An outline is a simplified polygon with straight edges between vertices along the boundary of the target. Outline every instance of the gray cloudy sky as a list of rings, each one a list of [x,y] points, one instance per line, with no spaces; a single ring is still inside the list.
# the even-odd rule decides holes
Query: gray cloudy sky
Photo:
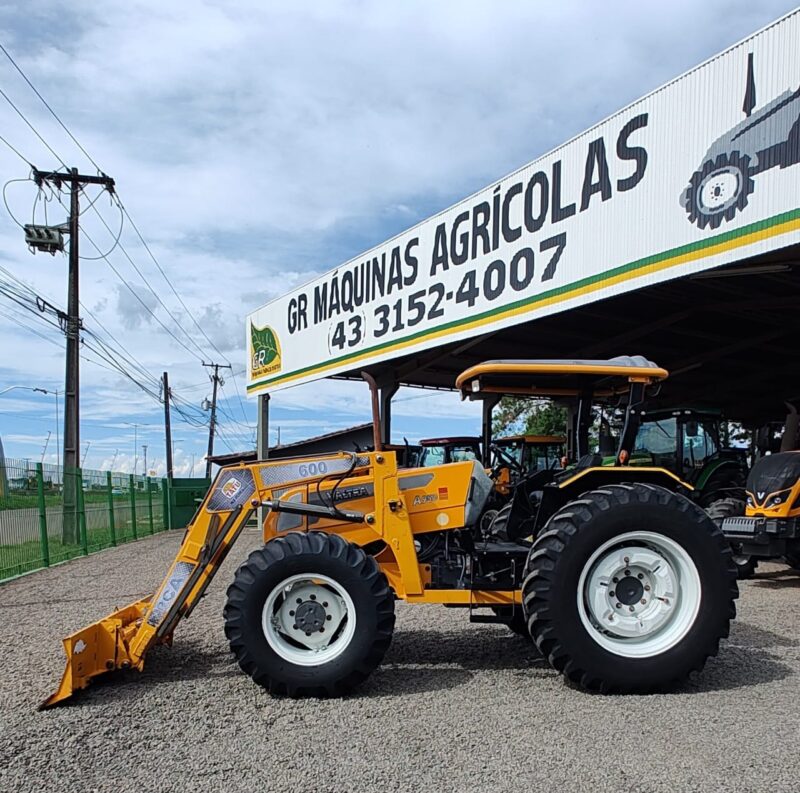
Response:
[[[197,322],[239,372],[245,367],[244,316],[254,307],[402,230],[555,146],[793,8],[789,2],[557,2],[269,2],[111,2],[20,0],[0,6],[2,42],[94,159],[116,179],[120,196]],[[82,300],[92,313],[85,324],[100,332],[98,321],[156,377],[166,368],[179,395],[197,406],[210,390],[198,358],[218,358],[163,280],[127,224],[121,237],[125,249],[173,315],[160,306],[119,247],[109,257],[128,286],[101,260],[82,263]],[[109,466],[133,470],[133,423],[162,471],[161,407],[121,377],[86,361],[83,370],[83,439],[91,441],[86,467]],[[273,400],[273,425],[281,427],[283,442],[361,421],[368,415],[363,387],[332,382],[280,392]],[[58,332],[25,318],[49,340],[22,329],[7,302],[0,302],[0,389],[13,383],[62,388],[63,353]],[[39,458],[48,429],[55,435],[54,404],[41,396],[19,390],[0,397],[0,434],[8,456]],[[0,264],[61,307],[65,303],[66,260],[27,253],[17,226],[4,210],[0,214]],[[397,431],[410,437],[478,428],[473,410],[457,421],[455,397],[400,394]],[[95,170],[0,54],[0,85],[67,165]],[[39,168],[56,168],[58,161],[0,97],[0,133]],[[250,401],[242,411],[231,378],[224,389],[221,448],[246,446],[256,411]],[[193,452],[198,470],[205,443],[201,427],[177,425],[178,465],[188,471]],[[8,206],[23,223],[31,216],[35,187],[22,181],[7,185]],[[0,144],[3,181],[27,176],[27,166]],[[114,242],[93,212],[86,212],[84,228],[104,251]],[[119,228],[119,214],[104,196],[96,205],[114,232]],[[198,354],[195,358],[167,334],[142,303]],[[176,318],[205,352],[202,356],[175,325]],[[50,202],[49,218],[59,217],[59,207]],[[55,460],[54,440],[46,457]],[[98,253],[84,242],[86,256]]]

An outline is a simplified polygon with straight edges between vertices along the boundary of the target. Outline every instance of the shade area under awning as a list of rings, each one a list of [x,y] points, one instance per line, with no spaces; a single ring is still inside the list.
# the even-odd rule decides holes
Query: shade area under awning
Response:
[[[786,412],[784,402],[800,400],[800,246],[792,246],[710,271],[666,282],[467,340],[435,347],[422,353],[400,357],[367,368],[380,384],[454,389],[457,375],[475,364],[493,359],[564,358],[599,359],[627,355],[641,355],[671,372],[653,405],[662,407],[691,406],[721,409],[727,417],[753,424],[782,418]],[[343,377],[359,378],[361,372],[354,370]]]

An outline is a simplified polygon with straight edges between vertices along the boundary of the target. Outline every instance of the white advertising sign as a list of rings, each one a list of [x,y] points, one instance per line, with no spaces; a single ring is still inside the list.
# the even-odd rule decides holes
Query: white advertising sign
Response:
[[[800,241],[800,84],[800,14],[796,12],[639,101],[561,147],[441,213],[253,312],[247,319],[248,393],[252,395],[286,387],[511,325]]]

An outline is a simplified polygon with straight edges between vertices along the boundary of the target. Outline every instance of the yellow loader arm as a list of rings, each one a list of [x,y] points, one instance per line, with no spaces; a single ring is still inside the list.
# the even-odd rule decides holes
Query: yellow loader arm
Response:
[[[164,580],[154,595],[132,603],[64,639],[63,643],[67,659],[66,668],[58,690],[40,704],[42,710],[67,699],[77,690],[85,688],[93,677],[117,669],[143,669],[146,653],[155,644],[171,643],[173,631],[181,619],[188,616],[201,597],[246,524],[259,505],[273,506],[270,500],[274,491],[296,483],[306,483],[348,476],[358,469],[367,469],[372,465],[374,454],[343,453],[241,465],[221,469],[207,495],[187,529],[181,546]],[[301,510],[329,516],[331,508],[302,505]],[[336,510],[336,515],[357,522],[364,520],[364,515]],[[287,504],[286,509],[297,508]]]

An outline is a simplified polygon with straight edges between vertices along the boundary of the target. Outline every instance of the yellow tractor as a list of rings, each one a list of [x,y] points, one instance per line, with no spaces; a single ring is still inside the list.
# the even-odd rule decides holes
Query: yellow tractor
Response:
[[[728,543],[702,510],[678,492],[691,488],[665,469],[626,466],[646,389],[666,377],[667,372],[640,356],[598,361],[495,361],[472,367],[456,383],[465,398],[479,399],[499,393],[551,395],[576,399],[579,428],[594,398],[613,396],[627,408],[615,466],[603,466],[600,456],[582,452],[571,468],[538,470],[515,492],[503,538],[479,528],[494,483],[477,460],[399,471],[394,453],[381,450],[378,431],[372,453],[348,452],[243,464],[222,468],[186,532],[179,551],[158,590],[63,640],[68,663],[59,689],[41,705],[45,708],[66,699],[99,675],[120,668],[143,669],[147,652],[156,644],[169,644],[180,620],[189,616],[252,514],[264,507],[263,545],[252,552],[229,585],[224,615],[225,631],[240,668],[272,693],[293,696],[337,696],[352,690],[379,665],[393,637],[396,599],[413,604],[442,604],[466,609],[472,621],[508,623],[524,619],[525,631],[553,667],[582,688],[607,692],[650,692],[674,686],[714,654],[735,613],[736,576]],[[373,420],[377,428],[376,401],[373,391]]]

